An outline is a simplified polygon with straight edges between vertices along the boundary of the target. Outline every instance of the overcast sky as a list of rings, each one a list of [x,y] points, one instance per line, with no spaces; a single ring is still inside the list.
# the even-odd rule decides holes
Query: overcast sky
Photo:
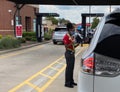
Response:
[[[61,16],[58,17],[63,18],[64,18],[69,20],[74,23],[81,23],[81,13],[89,13],[89,6],[62,6],[58,5],[60,6],[56,5],[40,5],[40,13],[57,13]],[[109,13],[110,11],[110,6],[91,6],[91,13]],[[120,6],[111,6],[111,11],[115,10],[114,9],[119,7],[120,9]],[[86,20],[89,21],[89,19]],[[92,22],[92,19],[91,20]]]

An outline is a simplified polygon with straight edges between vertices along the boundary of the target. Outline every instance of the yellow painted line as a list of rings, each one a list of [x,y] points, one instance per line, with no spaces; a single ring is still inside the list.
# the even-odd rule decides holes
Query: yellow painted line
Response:
[[[49,67],[54,70],[59,71],[61,69],[57,69],[53,67]]]
[[[83,48],[82,48],[74,55],[76,56],[81,52],[83,51]]]
[[[28,52],[39,49],[44,46],[41,45],[36,47],[30,48],[29,48],[26,50],[21,50],[16,52],[4,54],[5,55],[0,55],[0,59],[3,58],[11,57],[14,56]]]
[[[37,92],[43,92],[55,79],[65,70],[66,66],[65,64],[64,67],[53,77],[54,78],[50,80]]]
[[[55,65],[53,64],[58,63],[58,61],[62,60],[64,57],[65,56],[61,56],[61,57],[46,67],[39,72],[35,74],[20,84],[15,87],[9,91],[7,92],[14,92],[18,90],[20,88],[26,84],[28,84],[32,87],[37,89],[38,91],[39,92],[43,92],[55,79],[65,70],[66,66],[66,64],[64,64],[64,66],[59,70],[60,71],[56,73],[55,76],[52,77],[44,86],[40,88],[36,86],[34,86],[34,85],[29,83],[30,81],[36,77],[41,74],[41,76],[43,72],[49,68],[53,66],[51,65]],[[82,48],[79,49],[81,50],[77,52],[76,56],[84,49]],[[46,75],[45,74],[45,76],[46,76]],[[47,75],[47,77],[48,77],[48,76]]]
[[[62,65],[66,64],[65,63],[55,62]]]
[[[39,74],[50,79],[52,79],[52,77],[48,75],[41,73]]]
[[[53,79],[48,81],[38,92],[44,92],[44,91],[56,78],[65,70],[66,66],[65,64],[64,67],[61,69],[60,70],[54,77],[53,75]],[[80,49],[81,50],[77,52],[76,56],[85,49],[82,49],[84,48]]]
[[[29,82],[25,83],[27,84],[31,87],[35,89],[35,90],[39,92],[40,88],[33,84]]]
[[[89,46],[89,44],[83,44],[83,47]]]
[[[39,72],[35,74],[20,84],[15,87],[8,92],[15,92],[17,90],[30,81],[42,73],[53,65],[60,60],[64,59],[63,58],[63,56],[61,56],[61,57],[48,66],[43,69]]]

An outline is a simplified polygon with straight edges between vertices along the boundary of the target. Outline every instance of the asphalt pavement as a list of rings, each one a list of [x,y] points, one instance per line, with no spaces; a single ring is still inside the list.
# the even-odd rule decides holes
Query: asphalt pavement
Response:
[[[58,60],[57,62],[57,66],[53,67],[53,66],[51,67],[53,69],[52,71],[48,72],[49,74],[47,75],[52,74],[53,74],[53,71],[55,69],[57,69],[54,71],[58,71],[57,75],[53,76],[53,78],[50,77],[50,78],[51,80],[46,83],[47,84],[43,86],[42,90],[44,90],[44,91],[45,92],[77,92],[77,87],[76,85],[73,89],[64,87],[64,79],[65,81],[64,76],[64,71],[65,67],[64,64],[60,63],[62,62],[58,63]],[[80,48],[81,51],[78,51],[78,55],[76,52],[76,61],[74,75],[75,82],[77,82],[78,77],[78,73],[80,69],[79,70],[80,62],[79,63],[81,56],[84,51],[86,47],[87,46],[83,47],[85,46],[81,47]],[[27,44],[22,46],[19,48],[12,49],[0,51],[1,56],[2,54],[11,52],[19,50],[28,48],[43,44],[51,42],[52,41],[43,41],[43,42],[31,44]],[[42,82],[41,81],[40,77],[39,80],[38,79],[36,83],[35,81],[35,83],[39,84],[37,83]],[[63,58],[62,56],[62,58],[63,60],[60,59],[60,61],[64,62],[65,60]],[[31,92],[39,92],[34,90]],[[43,75],[48,78],[49,78],[49,76],[47,76]],[[63,65],[62,67],[61,69],[61,65]],[[48,67],[49,69],[50,67],[49,65]],[[45,80],[44,78],[41,80]],[[26,82],[27,81],[23,82],[26,83]],[[24,91],[19,91],[22,92]],[[44,92],[42,91],[40,91],[41,92]],[[10,92],[12,92],[11,90]],[[29,92],[28,90],[27,92]]]

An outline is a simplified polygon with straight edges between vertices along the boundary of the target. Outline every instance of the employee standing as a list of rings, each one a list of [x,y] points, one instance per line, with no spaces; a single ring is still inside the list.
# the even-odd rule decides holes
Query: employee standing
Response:
[[[76,44],[75,46],[75,38],[73,37],[74,33],[74,27],[72,23],[68,23],[67,26],[68,33],[64,36],[63,40],[65,47],[66,51],[65,52],[66,65],[65,76],[65,87],[74,88],[72,87],[77,86],[77,83],[74,82],[73,75],[74,70],[75,58],[75,47],[76,47],[80,44]]]

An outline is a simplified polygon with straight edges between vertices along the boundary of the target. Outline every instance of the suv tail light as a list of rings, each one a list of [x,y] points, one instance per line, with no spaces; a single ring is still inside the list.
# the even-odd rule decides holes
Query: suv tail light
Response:
[[[93,74],[94,66],[94,54],[92,54],[86,58],[82,61],[82,68],[83,72],[90,74]]]
[[[96,53],[95,56],[95,75],[109,77],[114,77],[120,74],[120,60],[106,56],[102,55]]]
[[[82,65],[81,63],[82,67],[82,71],[85,73],[89,74],[93,74],[97,76],[110,77],[114,77],[119,75],[120,73],[120,60],[118,59],[113,58],[106,56],[95,53],[94,55],[92,52],[92,54],[83,60],[82,61]]]

